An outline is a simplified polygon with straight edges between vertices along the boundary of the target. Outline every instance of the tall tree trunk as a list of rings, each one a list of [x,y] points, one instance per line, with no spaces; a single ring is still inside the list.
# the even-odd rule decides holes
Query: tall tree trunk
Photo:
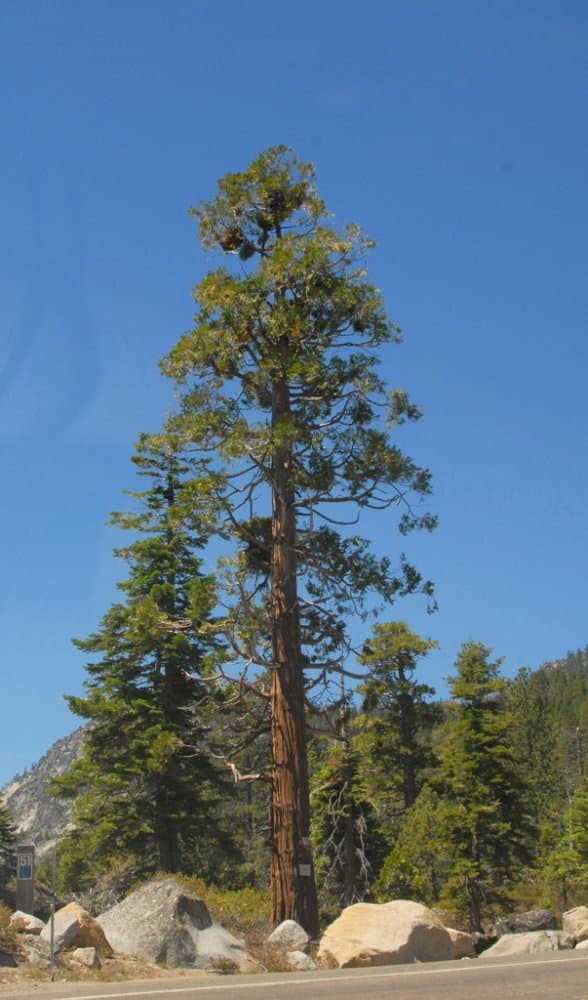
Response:
[[[174,873],[181,870],[181,859],[178,832],[170,818],[170,806],[167,785],[170,775],[166,774],[157,783],[155,803],[155,816],[154,831],[157,846],[159,869],[164,872]]]
[[[469,925],[470,933],[480,933],[482,930],[482,907],[483,895],[482,890],[476,879],[473,878],[468,881],[467,889],[468,893]]]
[[[351,764],[349,740],[345,737],[344,748],[343,789],[342,803],[344,812],[343,822],[344,826],[343,871],[343,897],[342,902],[345,907],[350,906],[355,901],[356,889],[356,859],[354,838],[355,830],[355,808],[353,800],[353,768]]]
[[[273,460],[272,518],[271,602],[273,667],[271,688],[272,782],[271,818],[272,856],[271,864],[272,918],[275,925],[286,919],[294,919],[315,939],[318,935],[318,907],[310,840],[310,809],[305,717],[304,684],[301,650],[299,610],[297,595],[296,520],[292,479],[292,453],[290,445],[279,440],[281,419],[290,414],[288,387],[284,379],[276,378],[273,384],[273,426],[278,438]]]
[[[414,697],[405,690],[406,678],[401,667],[399,673],[400,690],[397,697],[400,713],[399,723],[402,749],[403,753],[401,760],[403,799],[404,809],[408,810],[414,803],[417,797],[417,787],[415,757],[417,749],[416,736],[416,727],[414,708]]]

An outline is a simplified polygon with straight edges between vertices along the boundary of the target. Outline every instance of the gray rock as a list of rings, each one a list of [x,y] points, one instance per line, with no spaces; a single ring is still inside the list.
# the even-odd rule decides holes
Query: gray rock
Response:
[[[574,939],[563,931],[543,930],[528,933],[508,934],[504,935],[494,945],[483,952],[479,957],[480,959],[532,954],[540,952],[551,952],[573,948]]]
[[[21,841],[35,843],[37,859],[47,855],[53,846],[71,827],[70,814],[72,801],[58,798],[49,794],[50,778],[61,776],[68,772],[74,760],[80,756],[86,727],[81,727],[70,735],[56,742],[29,772],[18,776],[0,791],[0,797],[9,814]]]
[[[302,951],[298,950],[288,951],[286,955],[286,960],[291,967],[299,971],[311,971],[317,968],[316,962]]]
[[[78,903],[72,902],[56,912],[55,917],[56,922],[66,915],[73,917],[79,922],[79,932],[68,943],[73,947],[85,948],[92,947],[96,949],[97,953],[103,957],[112,957],[113,950],[104,933],[103,929],[97,921],[82,907]]]
[[[10,917],[10,925],[18,924],[20,929],[25,933],[40,935],[45,925],[43,920],[33,915],[25,913],[21,911],[14,911]]]
[[[588,939],[588,907],[584,906],[578,906],[564,913],[562,917],[562,926],[564,931],[574,936],[577,943]]]
[[[207,967],[219,961],[233,963],[239,970],[249,961],[243,945],[220,925],[213,921],[204,902],[171,877],[163,880],[150,882],[104,913],[97,919],[114,949],[156,964],[167,964],[173,967]]]
[[[550,910],[536,908],[528,911],[509,915],[497,920],[485,930],[486,936],[499,938],[503,935],[517,933],[526,933],[543,930],[556,930],[556,919]]]
[[[19,943],[21,947],[21,951],[24,955],[26,961],[33,967],[43,969],[49,968],[50,964],[50,950],[49,946],[37,936],[28,935],[24,935]],[[57,963],[60,957],[56,956]]]
[[[304,951],[308,946],[310,942],[310,938],[306,931],[294,920],[288,919],[279,924],[269,936],[267,940],[269,944],[280,947],[288,948],[294,951]]]
[[[71,944],[80,932],[80,923],[75,913],[69,912],[62,910],[55,914],[54,921],[54,950],[57,952]],[[43,928],[40,935],[41,940],[47,944],[50,944],[51,938],[51,922],[48,922]]]
[[[71,960],[72,960],[90,968],[99,969],[102,967],[96,950],[94,947],[81,947],[73,950],[70,955]]]
[[[576,943],[574,951],[575,950],[588,950],[588,938],[585,939]]]

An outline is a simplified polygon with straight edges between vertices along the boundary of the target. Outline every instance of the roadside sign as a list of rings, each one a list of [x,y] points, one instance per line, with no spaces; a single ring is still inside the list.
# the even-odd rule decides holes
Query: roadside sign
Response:
[[[20,879],[29,880],[33,878],[33,854],[27,850],[27,852],[19,853],[18,856],[18,865],[17,878]]]
[[[16,851],[17,868],[16,891],[16,905],[17,909],[27,913],[33,914],[34,902],[34,883],[35,849],[33,845],[18,845]]]

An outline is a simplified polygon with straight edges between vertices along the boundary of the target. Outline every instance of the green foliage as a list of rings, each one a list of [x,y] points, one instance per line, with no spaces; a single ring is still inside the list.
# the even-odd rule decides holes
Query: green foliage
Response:
[[[434,519],[409,507],[412,496],[418,502],[430,492],[429,474],[400,452],[389,436],[398,425],[421,415],[403,391],[388,394],[377,373],[377,349],[401,336],[386,315],[380,292],[366,281],[362,259],[372,243],[353,225],[340,234],[328,224],[325,208],[316,191],[313,166],[299,161],[285,146],[265,150],[246,170],[220,179],[217,197],[194,208],[203,246],[235,256],[237,268],[212,270],[194,290],[197,308],[194,329],[183,336],[162,363],[162,370],[181,386],[180,412],[169,421],[168,432],[181,436],[201,463],[190,490],[219,533],[233,535],[245,558],[236,558],[226,578],[227,629],[237,655],[250,662],[271,666],[271,653],[261,639],[270,637],[270,611],[260,579],[269,582],[276,536],[272,531],[270,489],[275,487],[276,457],[281,450],[290,507],[296,519],[296,572],[302,591],[299,595],[300,630],[307,668],[327,680],[329,669],[340,665],[345,649],[346,617],[360,608],[368,591],[377,592],[386,602],[401,594],[421,590],[430,595],[431,586],[402,558],[396,569],[389,558],[376,555],[365,538],[337,528],[337,522],[354,523],[356,510],[403,505],[399,526],[404,530],[433,527]],[[278,386],[285,396],[278,416],[276,406]]]
[[[517,769],[512,742],[513,718],[506,705],[506,685],[499,675],[499,662],[489,661],[490,650],[479,643],[469,642],[462,647],[456,662],[456,675],[449,680],[451,696],[449,721],[445,724],[438,747],[439,761],[438,786],[446,807],[445,820],[451,862],[446,896],[466,909],[472,930],[481,930],[482,909],[502,899],[510,881],[516,877],[530,858],[530,840],[534,831],[528,812],[527,789]]]
[[[552,841],[542,853],[542,863],[539,870],[539,876],[543,890],[545,902],[559,912],[584,903],[588,892],[588,777],[584,776],[577,786],[566,811],[560,816],[558,836],[554,837],[553,824],[547,828]]]
[[[139,859],[139,871],[210,870],[215,850],[231,851],[231,837],[219,818],[219,800],[223,779],[210,756],[210,722],[213,711],[205,678],[217,652],[213,641],[200,637],[210,608],[211,583],[201,573],[198,549],[204,544],[199,520],[179,503],[179,494],[188,469],[170,445],[142,436],[134,460],[140,475],[149,478],[149,489],[132,495],[140,504],[136,513],[113,515],[112,522],[135,536],[128,546],[115,551],[129,566],[129,575],[119,586],[126,599],[107,610],[99,632],[74,644],[94,658],[87,664],[86,696],[66,698],[72,710],[90,723],[86,732],[82,758],[74,764],[69,774],[54,783],[63,795],[79,793],[72,808],[76,832],[70,836],[60,862],[60,881],[62,889],[83,889],[92,878],[131,855]]]
[[[250,934],[264,932],[268,933],[270,928],[270,914],[271,906],[269,892],[249,887],[235,889],[212,885],[198,877],[181,875],[180,880],[187,888],[204,900],[214,920],[221,924],[237,936],[245,936]]]
[[[530,791],[529,802],[535,821],[544,831],[535,844],[535,876],[543,888],[544,898],[559,909],[564,898],[575,898],[572,888],[574,863],[569,853],[569,821],[570,804],[588,768],[588,650],[570,654],[564,659],[544,666],[537,671],[521,670],[508,687],[509,704],[514,716],[513,742],[516,748],[517,766],[524,776]]]
[[[0,947],[5,954],[15,955],[17,950],[17,929],[10,921],[11,911],[9,907],[0,902]]]
[[[401,820],[392,850],[385,859],[373,890],[375,901],[385,902],[391,899],[412,899],[430,906],[437,905],[450,872],[451,860],[446,837],[447,828],[446,805],[434,789],[425,784],[414,803],[405,813]]]
[[[363,754],[371,760],[372,780],[379,780],[380,788],[387,788],[388,812],[390,818],[413,805],[423,782],[434,762],[431,746],[431,733],[439,718],[439,708],[430,700],[435,690],[415,679],[417,661],[438,645],[432,640],[422,638],[414,633],[402,622],[379,623],[374,627],[372,637],[364,644],[361,661],[369,671],[369,679],[358,689],[363,697],[363,711],[365,718],[365,730],[359,738]]]
[[[574,849],[577,853],[580,862],[588,874],[588,776],[585,776],[574,792],[570,809],[570,838]]]
[[[15,861],[15,833],[14,828],[6,810],[0,804],[0,888],[4,888],[9,880],[14,878],[16,866]]]
[[[197,502],[210,529],[233,541],[233,560],[224,562],[218,593],[225,616],[215,624],[230,644],[248,695],[256,683],[262,699],[267,697],[266,678],[270,675],[272,754],[270,819],[275,920],[296,916],[314,934],[318,929],[313,879],[299,879],[299,863],[308,863],[309,801],[304,712],[339,696],[334,674],[342,669],[350,653],[349,618],[367,611],[372,600],[390,603],[398,596],[419,592],[431,596],[432,588],[402,555],[397,562],[376,553],[354,528],[364,510],[399,508],[399,531],[434,527],[435,519],[419,508],[430,491],[430,474],[401,452],[394,439],[399,424],[418,419],[420,412],[402,391],[389,392],[377,372],[380,348],[399,339],[399,330],[388,320],[380,292],[367,281],[362,259],[372,244],[355,225],[336,232],[315,189],[314,169],[282,145],[263,151],[246,170],[221,178],[215,198],[194,208],[203,247],[234,256],[236,268],[220,267],[208,273],[195,289],[196,312],[193,329],[183,336],[162,362],[162,371],[180,386],[179,411],[168,421],[166,433],[183,442],[196,464],[185,502]]]
[[[329,742],[327,750],[322,752],[320,762],[313,770],[311,786],[311,801],[313,816],[314,861],[321,908],[324,917],[334,918],[341,908],[363,900],[368,895],[387,848],[377,811],[369,793],[368,761],[355,747],[353,738]]]

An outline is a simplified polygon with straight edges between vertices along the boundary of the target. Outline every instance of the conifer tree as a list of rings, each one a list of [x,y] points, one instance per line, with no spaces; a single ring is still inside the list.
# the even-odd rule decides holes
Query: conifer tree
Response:
[[[429,492],[429,474],[401,452],[390,434],[404,421],[416,420],[420,413],[402,390],[388,394],[376,371],[379,348],[399,339],[399,332],[387,318],[380,293],[366,280],[362,259],[371,244],[354,225],[339,233],[329,224],[326,209],[316,191],[313,166],[300,162],[285,146],[265,150],[244,172],[228,174],[219,182],[217,197],[194,208],[204,248],[223,252],[236,266],[213,269],[197,286],[195,324],[163,361],[163,371],[181,386],[180,412],[168,425],[187,440],[202,469],[190,488],[194,503],[206,506],[220,533],[232,536],[241,552],[227,574],[225,631],[239,661],[268,671],[272,729],[271,874],[274,922],[293,917],[316,936],[318,916],[311,852],[305,704],[344,662],[349,647],[345,620],[360,609],[370,590],[389,602],[401,594],[432,589],[403,557],[377,556],[354,526],[365,509],[396,510],[401,531],[433,526],[433,519],[412,505]],[[267,577],[267,589],[250,586],[252,560]]]
[[[490,661],[490,650],[480,643],[468,642],[461,648],[456,663],[456,675],[449,679],[450,692],[449,719],[441,736],[439,748],[439,786],[445,805],[445,818],[451,861],[448,883],[450,897],[462,905],[468,914],[471,930],[480,932],[483,907],[501,898],[508,883],[529,860],[529,843],[532,827],[528,811],[527,790],[517,768],[512,738],[513,718],[505,703],[506,683],[499,675],[500,661]]]
[[[374,896],[379,903],[395,898],[412,899],[430,906],[438,905],[450,868],[449,846],[447,840],[446,805],[431,785],[425,785],[412,806],[403,814],[395,835],[394,845],[382,864],[374,889]]]
[[[553,706],[543,675],[522,668],[515,678],[507,685],[508,705],[513,717],[513,744],[517,759],[517,765],[529,786],[531,804],[537,822],[559,817],[565,801],[565,788],[562,756],[560,750],[560,726],[554,715]]]
[[[15,875],[15,833],[13,825],[5,808],[0,803],[0,887],[4,887],[8,879]]]
[[[584,777],[575,790],[570,807],[570,825],[572,845],[578,856],[579,863],[588,877],[588,777]]]
[[[223,779],[209,756],[209,691],[204,680],[209,652],[197,630],[214,605],[214,587],[201,571],[202,528],[196,517],[179,505],[180,488],[187,471],[174,448],[143,435],[133,459],[139,474],[148,480],[147,490],[130,494],[139,504],[137,512],[112,514],[111,523],[133,535],[131,543],[114,551],[129,567],[129,576],[118,585],[125,598],[107,611],[97,632],[86,639],[74,640],[77,647],[93,657],[87,665],[86,695],[66,697],[72,711],[88,721],[82,757],[56,786],[65,794],[80,793],[73,808],[77,831],[69,843],[69,864],[82,870],[90,864],[102,869],[117,859],[134,857],[140,872],[189,870],[209,865],[216,835],[222,836],[218,823],[219,785]],[[85,861],[76,856],[76,844]]]
[[[387,798],[400,799],[400,811],[408,809],[413,805],[433,760],[431,745],[431,730],[439,718],[439,709],[431,700],[435,689],[416,680],[417,661],[438,645],[435,641],[422,638],[411,631],[404,622],[377,623],[370,638],[364,645],[360,661],[369,669],[369,679],[359,689],[363,697],[363,712],[366,719],[366,730],[361,739],[364,752],[371,758],[372,768],[377,769],[387,790]]]
[[[558,835],[552,837],[552,841],[541,854],[542,863],[539,869],[539,876],[544,889],[546,903],[563,911],[584,902],[588,888],[588,778],[584,777],[576,787],[567,808],[560,814]]]
[[[388,845],[381,827],[381,818],[371,792],[370,769],[371,763],[360,748],[349,713],[342,708],[339,739],[330,739],[326,748],[324,739],[315,741],[318,760],[312,769],[311,796],[313,819],[312,825],[319,896],[323,910],[334,917],[341,908],[363,900],[368,896],[382,861],[386,854]]]

